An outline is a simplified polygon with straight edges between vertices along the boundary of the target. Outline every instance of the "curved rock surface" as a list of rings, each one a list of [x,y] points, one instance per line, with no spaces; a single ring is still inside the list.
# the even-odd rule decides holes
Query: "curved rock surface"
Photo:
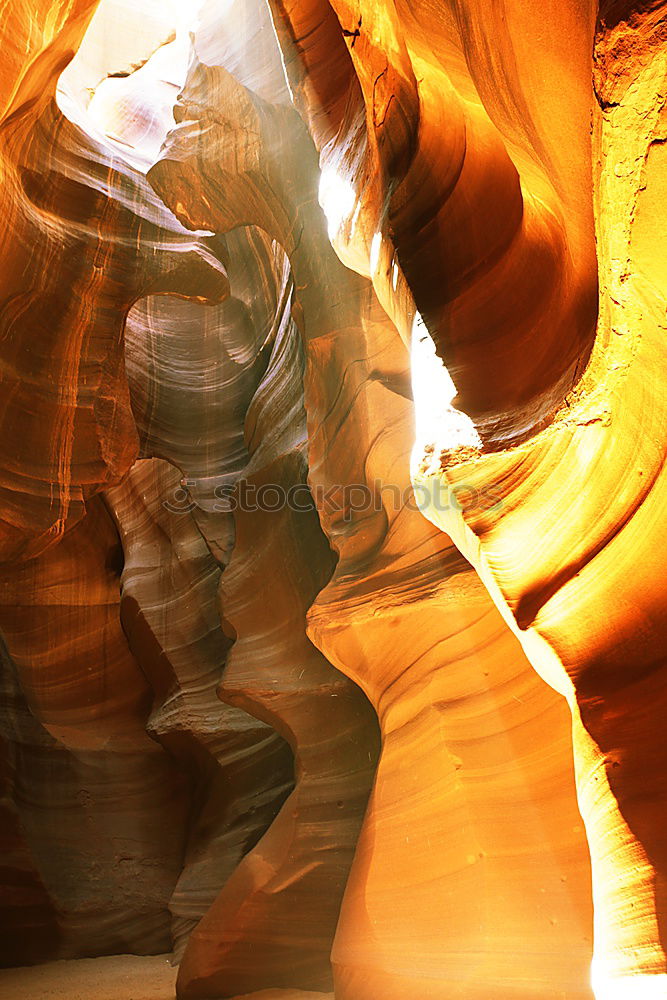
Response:
[[[168,902],[180,871],[190,794],[185,774],[145,733],[151,691],[121,629],[119,575],[122,557],[118,535],[100,497],[92,499],[86,516],[56,545],[38,557],[0,572],[0,625],[9,655],[3,661],[2,733],[9,771],[13,819],[21,839],[21,854],[31,859],[32,894],[47,893],[43,907],[18,906],[9,941],[3,940],[3,965],[53,956],[72,957],[119,953],[153,954],[171,946]],[[6,863],[20,873],[25,867],[10,855]],[[42,923],[50,913],[48,934]]]
[[[0,147],[6,227],[13,237],[2,244],[2,374],[4,389],[0,411],[2,433],[0,555],[3,561],[38,555],[84,515],[87,499],[128,472],[137,454],[137,440],[124,373],[123,326],[130,307],[140,297],[159,291],[212,300],[223,298],[229,288],[223,268],[202,241],[185,232],[152,194],[142,173],[99,136],[90,134],[66,119],[55,103],[56,74],[69,57],[66,42],[82,18],[74,18],[25,76],[0,125]],[[92,13],[92,4],[77,4]]]
[[[338,667],[363,686],[377,710],[383,733],[383,755],[339,924],[333,958],[337,997],[444,995],[463,988],[468,996],[485,996],[495,974],[499,995],[514,996],[527,987],[587,997],[590,956],[589,912],[585,892],[587,860],[570,782],[568,726],[564,708],[542,687],[464,562],[409,502],[409,458],[413,432],[408,352],[378,305],[370,283],[340,265],[329,246],[324,217],[315,202],[318,178],[308,137],[294,112],[264,103],[221,69],[193,67],[176,115],[184,122],[169,138],[164,160],[149,173],[154,185],[186,223],[219,231],[250,221],[280,241],[291,259],[306,357],[305,400],[308,415],[309,479],[324,527],[339,556],[334,575],[309,612],[310,636]],[[561,801],[537,808],[558,821],[547,837],[549,855],[555,857],[548,910],[543,905],[544,885],[531,879],[531,857],[543,850],[545,819],[538,821],[510,861],[492,808],[476,806],[485,754],[505,773],[503,808],[507,816],[515,794],[517,817],[541,800],[529,756],[545,712],[554,713],[549,727],[555,768],[550,790],[560,789]],[[506,758],[478,716],[512,714],[516,704],[526,713],[508,724],[516,736]],[[471,737],[476,724],[486,733],[485,750]],[[201,995],[181,976],[182,996]],[[516,976],[502,963],[521,954]],[[470,953],[473,932],[485,945]],[[195,129],[195,112],[207,128]],[[412,829],[417,814],[424,833]],[[507,878],[516,886],[516,897],[508,891]]]
[[[205,0],[189,6],[148,2],[141,15],[124,0],[70,3],[10,2],[0,29],[7,55],[0,73],[0,187],[7,237],[0,252],[0,813],[2,964],[174,949],[179,1000],[329,996],[342,1000],[651,999],[665,994],[664,580],[665,308],[664,230],[667,9],[663,0],[571,0],[548,3],[396,0]]]
[[[216,899],[221,885],[267,829],[293,784],[293,762],[287,746],[272,728],[243,712],[223,705],[215,695],[230,644],[224,634],[215,608],[220,571],[196,525],[186,512],[177,516],[163,507],[163,500],[180,488],[180,475],[164,462],[137,462],[126,482],[108,494],[122,537],[126,555],[122,578],[121,618],[131,649],[141,663],[153,690],[154,702],[147,729],[188,771],[193,795],[187,843],[181,871],[170,901],[175,954],[181,957],[189,935]]]
[[[184,755],[197,777],[197,821],[193,820],[186,864],[170,906],[175,916],[176,954],[181,955],[190,932],[216,898],[221,886],[271,822],[293,784],[293,755],[271,727],[240,710],[223,705],[216,693],[232,641],[224,633],[216,605],[219,582],[235,542],[234,515],[225,501],[249,460],[243,434],[247,408],[265,372],[284,305],[285,264],[260,232],[241,231],[215,244],[236,278],[234,294],[216,308],[160,296],[144,299],[131,311],[126,331],[128,381],[143,454],[161,459],[136,464],[125,484],[106,493],[119,524],[125,548],[122,619],[132,647],[149,674],[156,698],[149,729],[178,756]]]

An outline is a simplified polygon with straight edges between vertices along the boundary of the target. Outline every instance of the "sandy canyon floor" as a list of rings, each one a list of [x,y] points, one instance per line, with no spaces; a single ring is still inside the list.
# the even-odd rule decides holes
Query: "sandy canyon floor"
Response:
[[[104,958],[54,962],[39,966],[0,970],[0,995],[6,1000],[174,1000],[177,969],[171,966],[169,956],[141,957],[124,955]],[[253,994],[240,1000],[333,1000],[333,994],[305,993],[298,991],[271,990]]]

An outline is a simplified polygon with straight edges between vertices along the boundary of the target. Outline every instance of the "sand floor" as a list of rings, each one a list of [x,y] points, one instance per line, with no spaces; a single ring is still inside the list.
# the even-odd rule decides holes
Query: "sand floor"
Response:
[[[168,956],[147,957],[125,956],[114,956],[106,958],[54,962],[39,966],[0,970],[0,997],[4,1000],[91,1000],[174,1000],[177,969],[170,966]]]
[[[54,962],[39,966],[0,970],[0,997],[4,1000],[174,1000],[177,970],[169,965],[169,956],[146,957],[126,956],[115,956],[106,958]],[[306,993],[295,991],[272,990],[254,994],[237,1000],[333,1000],[333,994]]]

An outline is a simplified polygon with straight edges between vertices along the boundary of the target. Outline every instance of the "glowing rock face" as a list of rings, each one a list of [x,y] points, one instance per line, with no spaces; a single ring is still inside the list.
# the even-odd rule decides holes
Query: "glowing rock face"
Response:
[[[2,12],[0,160],[5,227],[0,274],[0,631],[2,635],[0,842],[5,846],[2,964],[174,949],[180,999],[335,996],[336,1000],[535,1000],[665,996],[665,952],[665,523],[665,97],[667,56],[664,3],[618,3],[443,0],[442,5],[308,0],[208,0],[199,4],[34,3]]]

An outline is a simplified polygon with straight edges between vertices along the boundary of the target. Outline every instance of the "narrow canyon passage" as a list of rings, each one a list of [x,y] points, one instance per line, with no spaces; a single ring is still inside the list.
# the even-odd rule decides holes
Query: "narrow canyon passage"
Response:
[[[0,191],[5,209],[0,298],[0,991],[16,1000],[43,995],[108,1000],[617,1000],[667,997],[665,934],[664,546],[665,344],[664,224],[667,6],[660,2],[414,0],[141,0],[11,0],[0,27]]]

